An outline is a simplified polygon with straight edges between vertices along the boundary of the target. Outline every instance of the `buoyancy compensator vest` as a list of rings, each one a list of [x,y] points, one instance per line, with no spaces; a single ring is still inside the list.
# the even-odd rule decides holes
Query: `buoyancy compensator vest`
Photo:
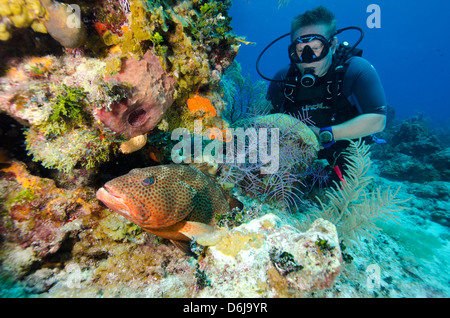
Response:
[[[289,69],[283,82],[283,91],[285,99],[283,106],[282,112],[298,115],[299,112],[308,114],[316,125],[320,127],[339,124],[359,115],[358,108],[351,104],[343,93],[343,79],[348,67],[348,60],[354,56],[362,56],[362,50],[356,48],[351,50],[348,43],[344,42],[339,45],[333,57],[333,62],[325,76],[317,79],[315,84],[311,86],[301,85],[302,74],[295,64],[291,64]]]

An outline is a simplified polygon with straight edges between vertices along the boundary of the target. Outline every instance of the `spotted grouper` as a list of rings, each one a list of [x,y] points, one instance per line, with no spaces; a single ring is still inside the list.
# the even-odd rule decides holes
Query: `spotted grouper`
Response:
[[[131,170],[128,174],[121,176],[110,181],[97,191],[97,198],[109,208],[133,222],[148,232],[170,240],[181,249],[188,253],[189,241],[196,237],[213,233],[215,229],[215,215],[226,213],[233,207],[237,206],[242,208],[242,204],[237,200],[227,196],[221,187],[207,175],[195,168],[185,165],[170,164]]]

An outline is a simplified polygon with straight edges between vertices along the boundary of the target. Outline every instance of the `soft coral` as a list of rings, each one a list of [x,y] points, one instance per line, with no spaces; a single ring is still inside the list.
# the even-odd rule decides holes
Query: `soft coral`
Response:
[[[261,174],[261,168],[264,164],[259,160],[255,163],[227,163],[225,167],[221,167],[221,178],[223,183],[233,183],[240,186],[247,194],[257,198],[262,198],[268,202],[272,202],[276,201],[282,204],[285,208],[290,209],[300,201],[302,193],[299,187],[303,182],[317,154],[318,148],[318,144],[312,132],[304,123],[305,119],[301,120],[285,114],[275,114],[271,115],[259,116],[235,123],[245,129],[254,128],[257,132],[261,129],[268,129],[270,132],[274,127],[279,129],[279,158],[278,170],[271,174]],[[246,154],[249,154],[249,145],[246,144]],[[267,140],[271,140],[270,135]]]

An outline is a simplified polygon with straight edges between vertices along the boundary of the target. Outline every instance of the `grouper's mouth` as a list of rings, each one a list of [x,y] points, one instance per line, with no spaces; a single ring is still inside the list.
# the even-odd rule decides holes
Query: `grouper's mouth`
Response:
[[[109,186],[105,185],[105,186],[100,188],[97,192],[96,197],[101,201],[109,208],[114,211],[122,215],[127,218],[131,217],[130,213],[128,212],[129,208],[128,207],[122,198],[119,193],[117,193],[114,189]]]

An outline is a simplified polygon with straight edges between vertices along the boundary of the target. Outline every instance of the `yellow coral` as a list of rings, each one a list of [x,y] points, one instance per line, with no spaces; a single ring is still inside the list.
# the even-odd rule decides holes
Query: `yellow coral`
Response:
[[[151,24],[146,21],[150,21],[147,16],[147,12],[144,7],[146,5],[141,1],[136,1],[130,8],[131,13],[134,18],[131,21],[130,27],[135,37],[138,41],[142,41],[149,40],[151,37],[155,27]]]
[[[8,25],[5,23],[0,23],[0,40],[5,41],[9,40],[11,38],[11,34],[9,30]]]
[[[11,165],[7,168],[3,168],[2,171],[7,172],[14,174],[18,183],[25,189],[29,189],[37,191],[41,190],[43,188],[48,186],[48,182],[44,179],[34,176],[30,175],[26,168],[25,164],[19,162],[13,161]],[[60,191],[59,188],[55,190]]]
[[[49,18],[47,12],[39,0],[17,0],[13,1],[5,0],[0,0],[0,15],[1,19],[0,28],[0,40],[6,41],[11,38],[11,25],[12,25],[18,28],[32,27],[36,32],[46,33],[47,31],[43,23],[44,20]]]
[[[19,15],[23,12],[22,8],[25,4],[23,0],[18,0],[14,2],[8,1],[9,3],[9,7],[12,15]]]
[[[243,250],[255,249],[259,248],[263,245],[264,241],[264,235],[259,233],[253,233],[245,231],[245,232],[236,231],[232,233],[228,233],[216,246],[216,249],[226,255],[233,257],[233,258]]]
[[[11,9],[10,9],[8,4],[9,2],[9,0],[0,0],[0,16],[5,17],[9,15],[12,15]]]
[[[117,54],[122,53],[122,51],[119,45],[116,45],[114,46],[108,51],[112,54]]]
[[[41,33],[47,33],[47,30],[45,26],[42,21],[36,20],[32,22],[31,27],[34,31]]]

